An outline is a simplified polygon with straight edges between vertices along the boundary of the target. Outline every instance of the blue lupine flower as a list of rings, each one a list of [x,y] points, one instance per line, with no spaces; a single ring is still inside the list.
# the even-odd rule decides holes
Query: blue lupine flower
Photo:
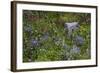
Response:
[[[68,28],[66,22],[64,25],[64,29],[67,30]]]
[[[73,22],[71,23],[65,23],[64,28],[65,26],[65,31],[67,28],[68,32],[69,38],[71,36],[73,31],[77,30],[79,27],[79,26],[78,22]]]
[[[84,39],[80,36],[76,36],[75,41],[77,45],[82,45],[84,43]]]
[[[77,54],[80,53],[80,48],[75,45],[73,45],[73,48],[69,51],[73,54]]]
[[[68,30],[71,29],[75,30],[75,28],[76,30],[79,26],[78,22],[72,22],[70,23],[65,23],[65,28],[68,28]]]
[[[32,46],[38,46],[39,45],[39,41],[34,39],[32,39],[31,42]]]

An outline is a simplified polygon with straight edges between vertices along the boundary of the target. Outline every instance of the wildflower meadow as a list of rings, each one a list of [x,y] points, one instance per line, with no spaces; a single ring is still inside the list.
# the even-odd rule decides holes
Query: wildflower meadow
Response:
[[[49,61],[53,61],[76,60],[81,60],[90,59],[91,57],[91,38],[91,14],[89,13],[81,13],[69,12],[65,12],[47,11],[43,11],[27,10],[23,10],[23,62],[34,62]]]

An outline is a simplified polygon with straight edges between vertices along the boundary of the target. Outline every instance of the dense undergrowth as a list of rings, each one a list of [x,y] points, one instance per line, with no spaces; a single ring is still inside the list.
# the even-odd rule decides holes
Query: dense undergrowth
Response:
[[[47,61],[53,61],[70,60],[78,60],[89,59],[91,58],[90,54],[91,46],[90,48],[91,30],[91,15],[88,13],[83,13],[59,12],[41,11],[35,11],[27,10],[23,10],[23,62],[30,62]]]

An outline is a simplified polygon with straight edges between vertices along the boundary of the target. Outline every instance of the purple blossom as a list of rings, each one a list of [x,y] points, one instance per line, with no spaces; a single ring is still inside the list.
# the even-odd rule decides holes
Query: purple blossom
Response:
[[[70,23],[65,23],[65,27],[64,25],[66,31],[67,28],[69,37],[71,36],[73,31],[77,30],[79,27],[79,26],[78,22],[74,22]]]
[[[32,39],[31,42],[32,46],[38,46],[39,45],[39,41],[34,39]]]
[[[65,23],[65,28],[68,28],[68,30],[71,29],[75,30],[75,28],[76,30],[79,26],[78,22],[72,22],[70,23]]]
[[[67,30],[68,28],[66,22],[64,25],[64,29]]]
[[[75,45],[73,45],[73,48],[69,51],[73,54],[77,54],[80,53],[80,48]]]
[[[82,45],[84,43],[84,39],[80,36],[76,36],[75,41],[77,45]]]

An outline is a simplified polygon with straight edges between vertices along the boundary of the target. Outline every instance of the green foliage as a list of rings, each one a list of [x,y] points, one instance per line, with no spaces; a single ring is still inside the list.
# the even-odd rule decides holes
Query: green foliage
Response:
[[[90,18],[91,20],[91,15],[88,13],[80,13],[62,12],[55,12],[39,11],[23,10],[23,62],[30,62],[47,61],[52,61],[69,60],[75,60],[90,59],[90,46],[91,32],[90,34],[91,27]],[[70,37],[68,37],[68,30],[65,30],[64,24],[67,22],[79,22],[80,26],[79,29],[76,30],[72,32],[72,38]],[[83,37],[84,41],[85,42],[81,45],[77,45],[74,40],[77,35],[78,37],[78,35]],[[76,44],[80,51],[72,52],[74,50],[72,49],[74,44]]]

